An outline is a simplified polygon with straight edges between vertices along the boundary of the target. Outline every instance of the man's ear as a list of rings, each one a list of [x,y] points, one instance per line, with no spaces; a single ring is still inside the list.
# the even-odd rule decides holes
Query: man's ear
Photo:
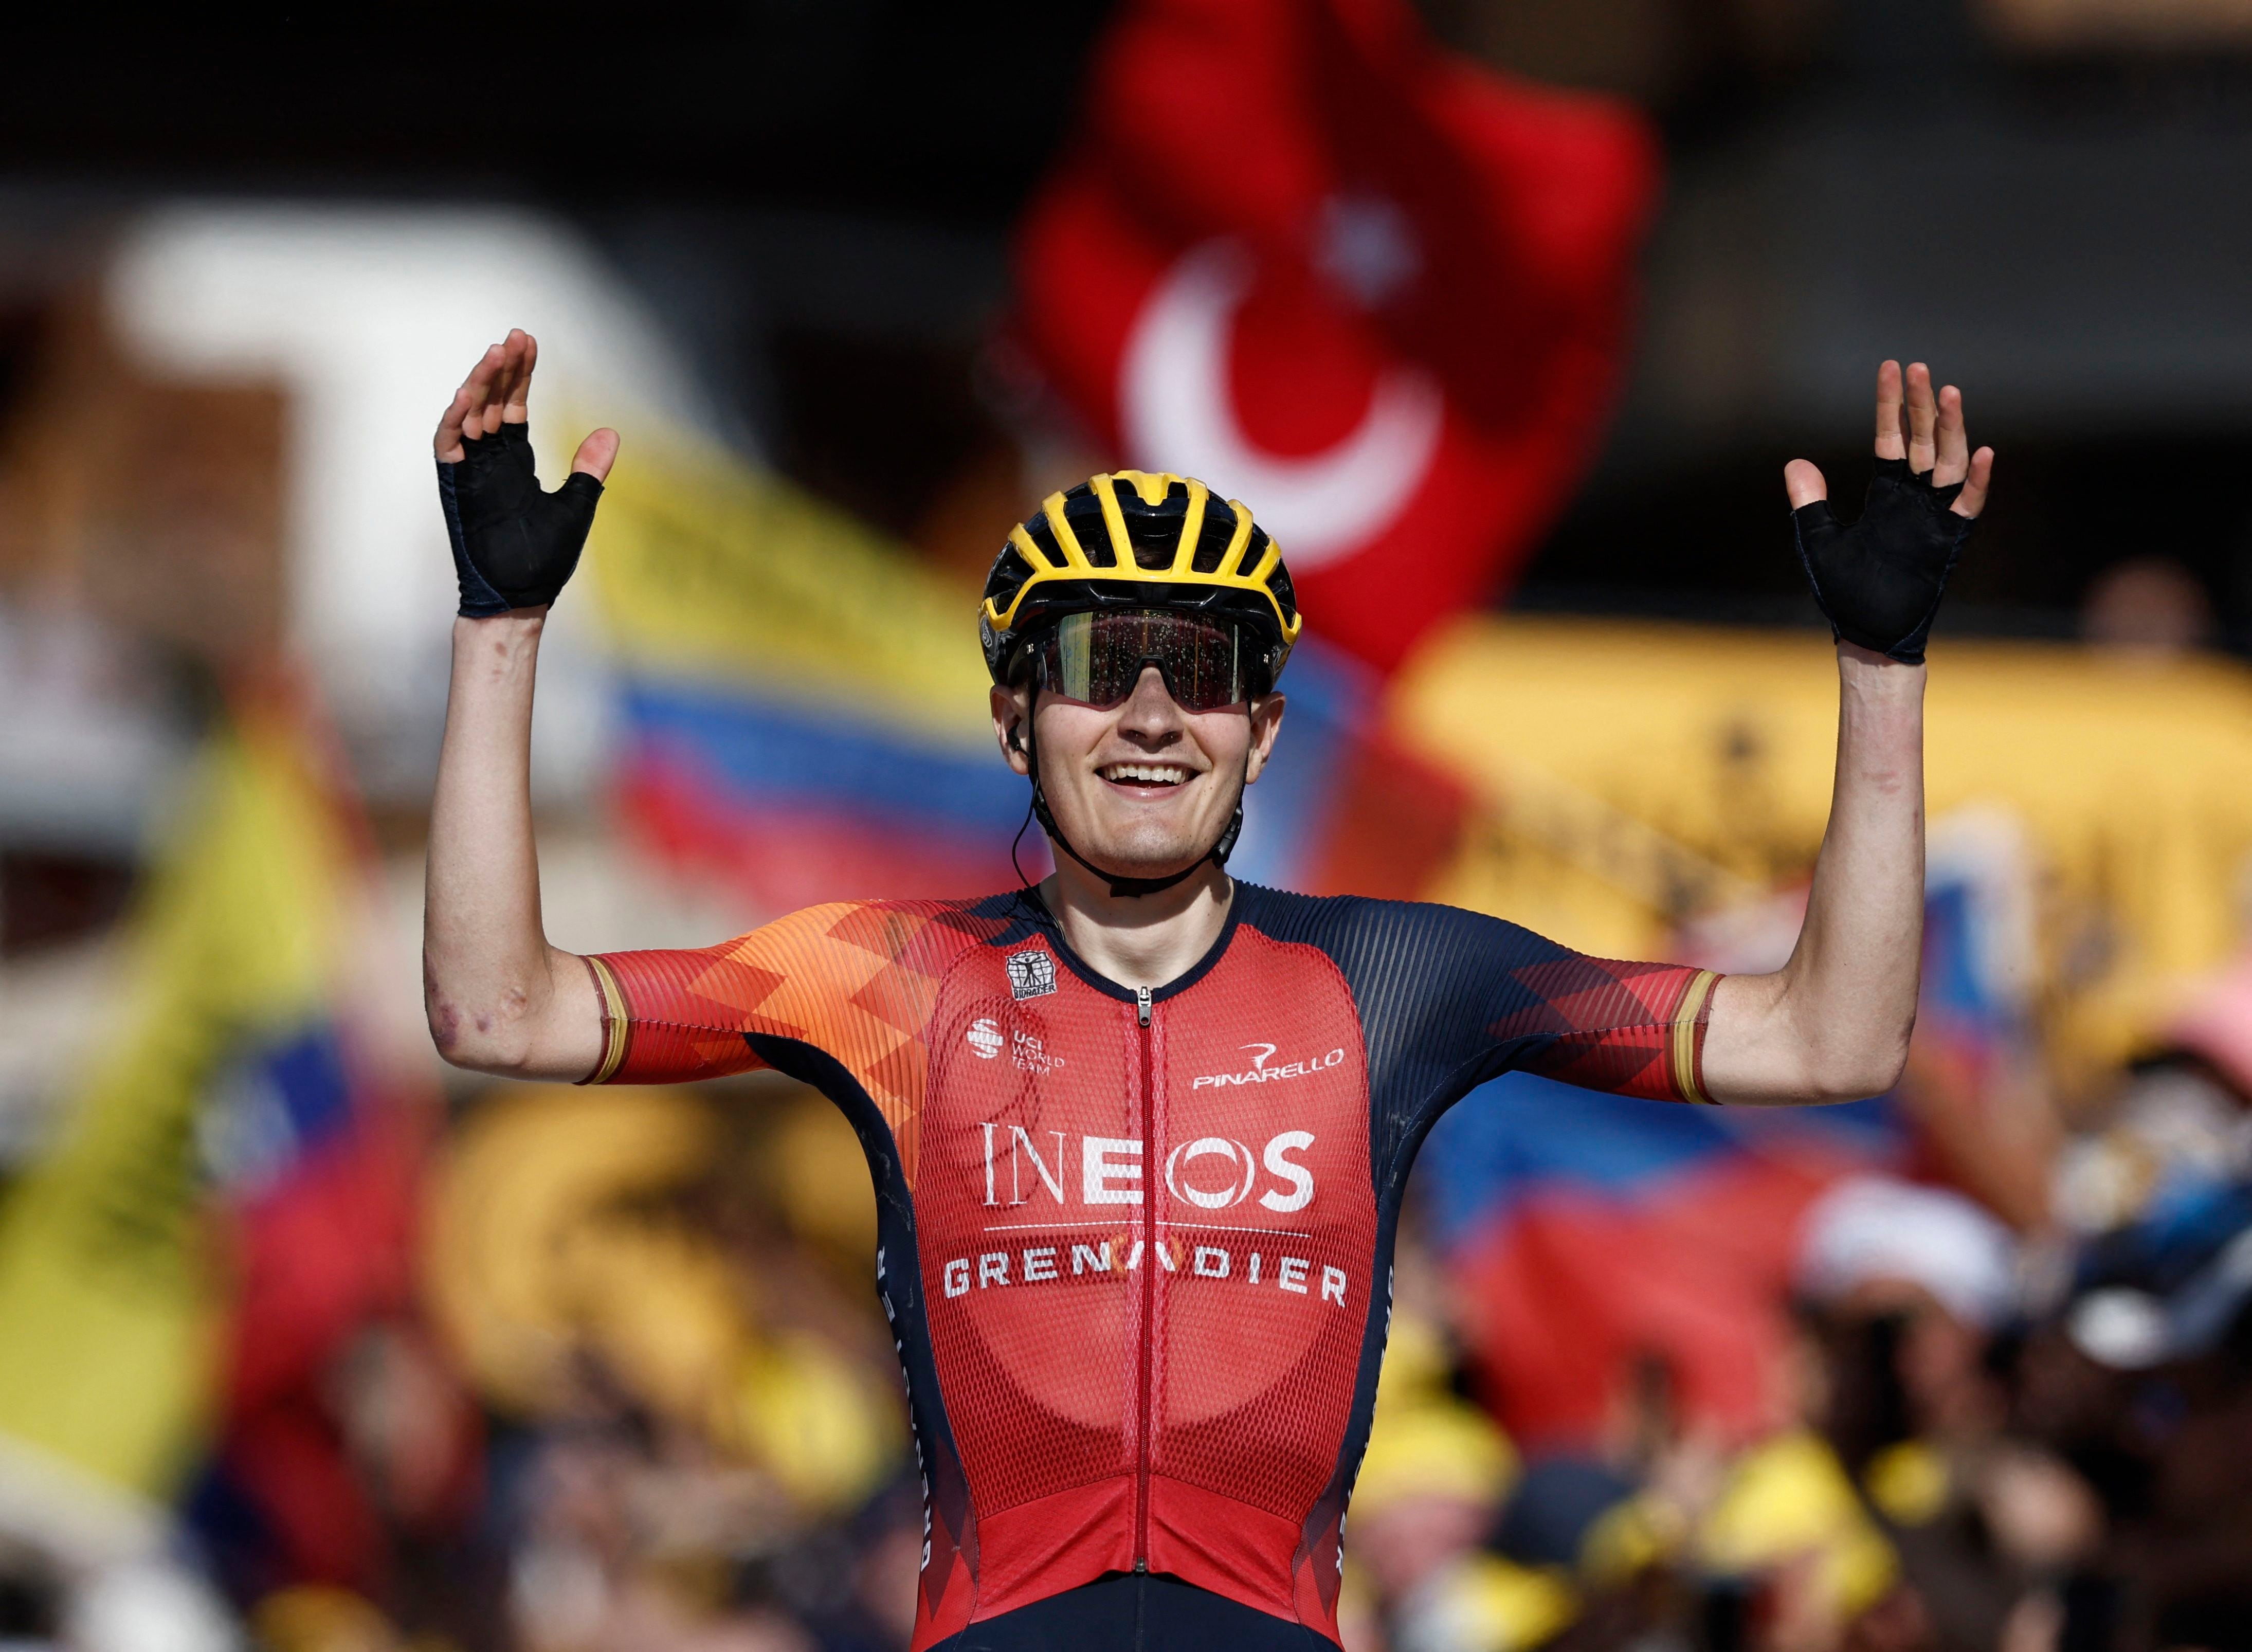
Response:
[[[997,685],[991,689],[990,703],[997,741],[1005,761],[1019,775],[1030,776],[1030,761],[1024,745],[1028,735],[1028,691],[1021,686],[1004,687]]]
[[[1251,739],[1246,770],[1246,784],[1256,781],[1270,757],[1278,737],[1286,707],[1284,697],[1277,691],[1255,698],[1249,708]]]

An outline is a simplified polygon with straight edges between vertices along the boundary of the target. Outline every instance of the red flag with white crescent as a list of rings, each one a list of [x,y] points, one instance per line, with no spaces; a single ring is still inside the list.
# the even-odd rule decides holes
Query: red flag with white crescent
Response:
[[[1656,148],[1643,121],[1609,101],[1533,88],[1449,55],[1426,37],[1404,0],[1134,0],[1095,56],[1082,131],[1019,226],[1020,327],[1057,390],[1126,463],[1194,475],[1250,506],[1282,546],[1314,632],[1388,670],[1423,630],[1512,574],[1562,507],[1589,462],[1619,377],[1628,329],[1633,258],[1656,191]]]

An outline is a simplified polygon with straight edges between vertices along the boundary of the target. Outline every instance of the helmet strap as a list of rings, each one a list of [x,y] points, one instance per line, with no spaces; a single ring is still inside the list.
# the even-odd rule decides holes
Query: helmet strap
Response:
[[[1107,881],[1113,898],[1136,898],[1160,892],[1178,885],[1199,871],[1206,860],[1224,868],[1239,836],[1244,821],[1241,796],[1230,822],[1211,850],[1191,865],[1166,877],[1150,878],[1123,877],[1095,864],[1074,847],[1058,826],[1046,799],[1039,777],[1037,743],[1031,711],[1036,710],[1038,688],[1034,687],[1024,726],[1025,737],[1019,746],[1026,758],[1032,788],[1031,809],[1052,843],[1088,871]]]

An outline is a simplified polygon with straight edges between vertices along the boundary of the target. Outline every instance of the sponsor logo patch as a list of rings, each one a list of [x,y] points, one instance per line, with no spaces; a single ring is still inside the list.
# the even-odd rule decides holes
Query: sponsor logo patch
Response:
[[[1014,999],[1021,1001],[1054,994],[1058,989],[1054,960],[1046,950],[1033,948],[1007,955],[1005,961]]]

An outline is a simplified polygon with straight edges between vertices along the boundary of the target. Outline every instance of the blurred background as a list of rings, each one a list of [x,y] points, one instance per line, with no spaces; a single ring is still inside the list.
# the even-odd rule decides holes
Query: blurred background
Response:
[[[1498,1079],[1444,1120],[1417,1171],[1376,1428],[1347,1535],[1349,1652],[2252,1647],[2252,3],[2236,0],[1200,0],[946,7],[766,0],[733,8],[493,12],[13,24],[0,107],[0,1646],[110,1652],[872,1652],[905,1647],[921,1515],[895,1365],[870,1283],[873,1209],[856,1141],[824,1101],[771,1075],[698,1090],[582,1091],[491,1083],[437,1064],[418,1006],[421,866],[455,597],[426,441],[453,385],[510,325],[541,340],[532,431],[551,481],[597,421],[625,438],[587,561],[547,630],[534,766],[549,932],[573,949],[706,943],[817,899],[1005,888],[1025,795],[991,753],[971,602],[1006,529],[1049,491],[1119,462],[1194,472],[1253,505],[1289,552],[1308,614],[1282,758],[1255,793],[1237,871],[1287,887],[1456,901],[1602,954],[1771,968],[1793,938],[1828,799],[1835,670],[1790,547],[1778,469],[1803,455],[1859,498],[1878,360],[1928,359],[2000,454],[1996,491],[1934,638],[1926,996],[1907,1080],[1855,1107],[1741,1118]]]

